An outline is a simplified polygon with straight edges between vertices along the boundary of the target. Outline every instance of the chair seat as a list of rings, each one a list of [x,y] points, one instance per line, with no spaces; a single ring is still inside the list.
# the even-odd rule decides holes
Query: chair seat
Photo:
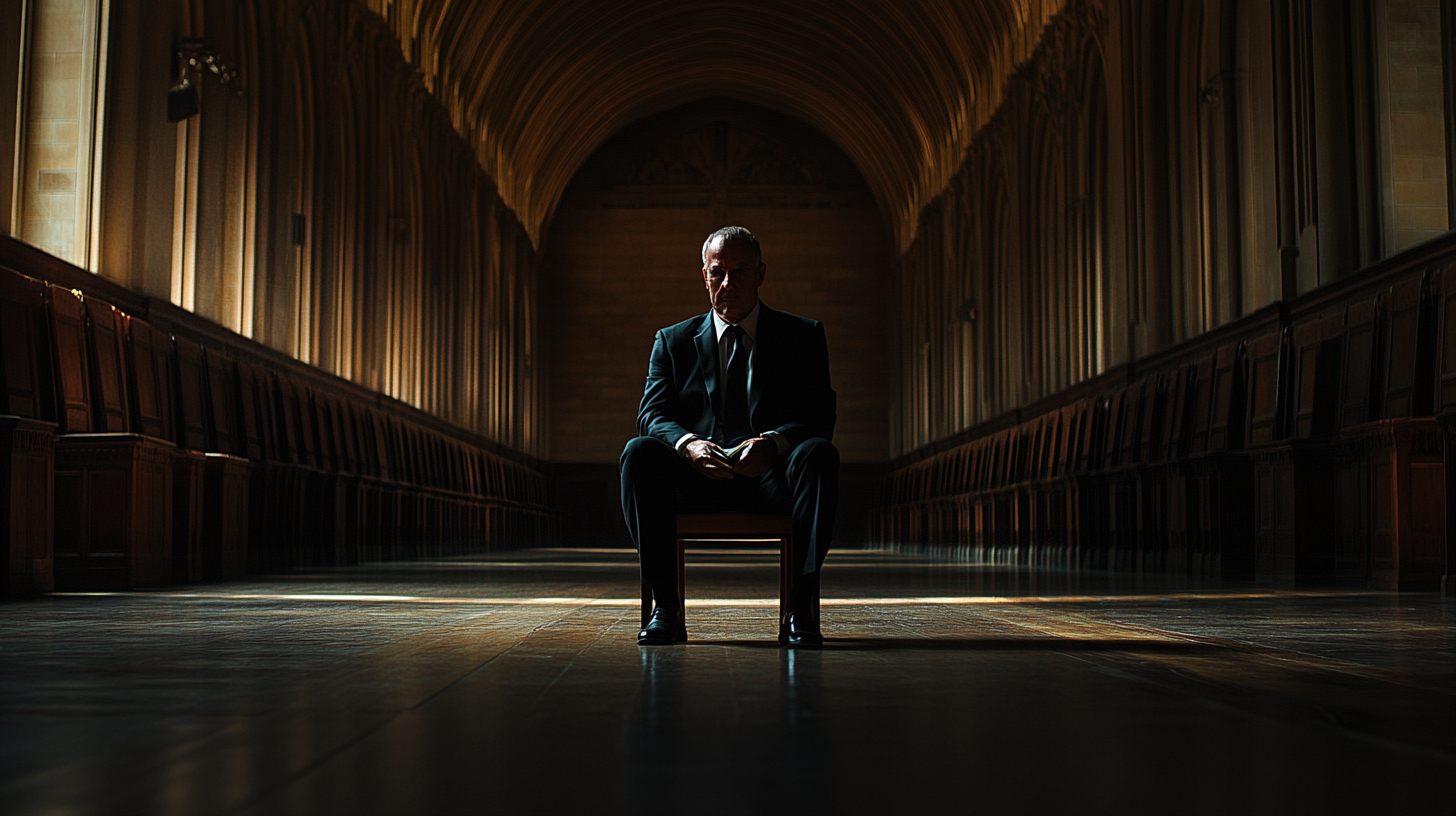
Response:
[[[792,534],[792,521],[791,516],[776,514],[732,513],[714,513],[710,514],[678,514],[676,520],[678,537],[690,540],[779,540]]]
[[[789,515],[730,512],[729,513],[681,514],[676,515],[677,543],[677,577],[680,619],[685,619],[685,550],[687,541],[778,541],[780,545],[780,574],[779,621],[781,633],[786,623],[791,586],[792,558],[792,519]],[[651,616],[653,598],[651,585],[643,581],[641,625],[645,628]]]

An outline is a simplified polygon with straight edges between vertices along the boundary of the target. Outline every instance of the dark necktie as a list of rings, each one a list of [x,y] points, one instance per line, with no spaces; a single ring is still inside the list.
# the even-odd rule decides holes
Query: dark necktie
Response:
[[[727,446],[738,444],[752,436],[749,418],[747,386],[749,353],[744,344],[745,330],[740,326],[734,325],[727,328],[731,338],[724,391],[722,414],[723,423],[719,444]]]

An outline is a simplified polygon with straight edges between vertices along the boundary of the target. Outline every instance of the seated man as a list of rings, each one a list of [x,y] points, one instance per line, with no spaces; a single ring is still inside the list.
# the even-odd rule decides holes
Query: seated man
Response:
[[[791,646],[819,647],[823,640],[816,616],[820,570],[831,541],[837,500],[839,455],[830,441],[836,420],[836,398],[830,382],[826,337],[821,323],[768,308],[757,297],[766,272],[757,238],[741,227],[727,227],[710,235],[702,248],[702,276],[712,307],[710,312],[657,331],[638,419],[639,436],[627,444],[621,459],[622,503],[627,526],[638,548],[642,579],[651,586],[656,605],[648,626],[638,634],[639,645],[666,645],[686,641],[676,578],[676,513],[732,510],[785,513],[792,515],[793,571],[785,642]]]

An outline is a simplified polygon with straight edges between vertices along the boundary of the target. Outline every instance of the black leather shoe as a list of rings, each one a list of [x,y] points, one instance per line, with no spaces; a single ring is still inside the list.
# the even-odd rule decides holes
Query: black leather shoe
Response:
[[[818,622],[812,614],[799,611],[791,611],[786,622],[786,646],[798,648],[818,648],[822,646],[824,641]]]
[[[638,645],[671,645],[687,641],[684,622],[677,617],[672,611],[659,606],[654,611],[646,628],[639,631],[638,638]]]

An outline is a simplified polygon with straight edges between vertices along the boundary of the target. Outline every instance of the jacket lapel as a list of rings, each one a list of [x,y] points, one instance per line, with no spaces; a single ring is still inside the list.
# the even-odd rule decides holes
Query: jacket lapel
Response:
[[[751,361],[751,368],[748,386],[748,401],[750,424],[756,431],[759,425],[753,420],[762,395],[764,379],[772,369],[772,360],[774,353],[774,336],[777,325],[777,313],[761,301],[758,306],[760,310]]]
[[[716,411],[718,403],[719,363],[716,336],[712,314],[710,313],[705,316],[702,327],[695,337],[695,342],[699,356],[699,364],[710,399],[711,410]]]

